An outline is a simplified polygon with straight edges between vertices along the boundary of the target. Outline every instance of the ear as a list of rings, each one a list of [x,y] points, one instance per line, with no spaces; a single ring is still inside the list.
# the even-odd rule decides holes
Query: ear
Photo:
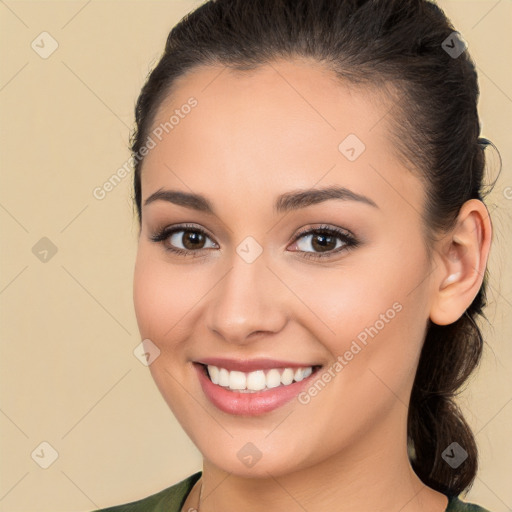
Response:
[[[434,285],[430,314],[430,318],[434,324],[447,325],[457,321],[471,304],[478,292],[482,284],[489,254],[492,235],[492,228],[488,210],[482,200],[472,199],[464,203],[459,213],[455,226],[440,242],[436,249],[437,257],[437,266],[434,272],[433,287]]]

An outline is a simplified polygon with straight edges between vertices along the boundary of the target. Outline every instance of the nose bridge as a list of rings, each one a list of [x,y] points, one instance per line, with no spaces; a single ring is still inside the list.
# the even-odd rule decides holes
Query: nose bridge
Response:
[[[249,336],[256,332],[264,332],[271,333],[279,331],[285,325],[286,317],[278,298],[280,294],[273,293],[274,287],[278,285],[277,281],[267,266],[267,261],[263,252],[252,261],[246,256],[254,250],[250,240],[241,243],[230,261],[231,266],[216,288],[216,292],[210,301],[207,319],[208,329],[216,333],[229,342],[241,344],[250,342]]]

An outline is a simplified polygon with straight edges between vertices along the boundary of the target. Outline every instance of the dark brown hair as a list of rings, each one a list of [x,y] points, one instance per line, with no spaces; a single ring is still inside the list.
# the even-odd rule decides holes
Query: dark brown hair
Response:
[[[490,142],[479,137],[480,129],[477,111],[478,87],[475,67],[466,50],[457,56],[446,51],[446,39],[451,49],[457,41],[449,38],[455,30],[440,8],[427,0],[209,0],[183,18],[168,35],[164,53],[146,81],[136,104],[136,129],[132,137],[131,148],[134,158],[134,199],[140,225],[141,217],[141,171],[143,160],[140,156],[160,105],[169,94],[175,80],[189,70],[200,65],[222,65],[238,71],[251,70],[280,58],[308,57],[323,65],[343,81],[356,84],[383,85],[395,91],[397,112],[391,116],[394,122],[393,136],[400,155],[416,169],[425,186],[427,203],[423,216],[428,251],[438,235],[452,229],[462,204],[471,198],[483,199],[484,149]],[[447,495],[457,495],[471,486],[477,472],[477,449],[474,436],[454,400],[462,385],[479,363],[483,346],[481,331],[475,321],[486,304],[485,292],[488,278],[486,270],[482,286],[469,308],[456,322],[445,326],[429,323],[411,395],[408,416],[408,434],[412,467],[425,484]],[[442,452],[456,441],[469,455],[456,470],[443,460]]]

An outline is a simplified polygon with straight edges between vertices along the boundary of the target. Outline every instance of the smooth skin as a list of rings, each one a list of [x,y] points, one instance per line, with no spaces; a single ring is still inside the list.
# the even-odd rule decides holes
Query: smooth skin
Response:
[[[142,339],[150,339],[162,352],[149,368],[160,392],[204,458],[203,474],[182,508],[198,507],[198,490],[203,485],[200,512],[222,511],[357,512],[444,512],[448,498],[420,482],[409,464],[406,443],[407,405],[429,317],[441,326],[456,321],[472,302],[482,283],[491,241],[491,224],[485,204],[473,199],[463,205],[455,229],[439,238],[430,262],[423,238],[421,213],[425,198],[423,185],[397,156],[390,134],[390,98],[380,91],[341,84],[317,63],[299,59],[277,61],[251,72],[237,73],[220,66],[196,68],[179,79],[172,93],[162,104],[153,125],[163,123],[193,95],[199,104],[146,155],[142,172],[142,220],[134,278],[134,306]],[[253,417],[232,416],[217,409],[204,395],[191,362],[205,357],[276,358],[330,367],[360,334],[398,301],[402,309],[306,406],[294,400],[269,413]],[[371,199],[377,207],[359,201],[332,199],[279,215],[272,208],[280,194],[340,185]],[[213,207],[214,215],[159,199],[144,206],[144,201],[160,188],[204,195]],[[309,234],[295,241],[300,230],[324,225],[350,231],[360,244],[348,249],[337,235],[323,251]],[[190,227],[159,243],[150,239],[159,229],[187,222],[208,232],[202,246],[188,244]],[[367,147],[352,163],[337,148],[349,134],[355,134]],[[250,265],[236,253],[237,246],[250,235],[264,250]],[[247,467],[236,455],[250,441],[263,455],[253,467]],[[188,257],[165,250],[172,246],[190,251]],[[328,251],[331,256],[312,259]]]

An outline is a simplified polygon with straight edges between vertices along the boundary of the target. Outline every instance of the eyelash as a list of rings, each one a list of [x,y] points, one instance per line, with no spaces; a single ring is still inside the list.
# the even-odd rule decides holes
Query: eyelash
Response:
[[[311,259],[319,259],[331,257],[338,253],[352,249],[360,245],[360,242],[351,234],[348,231],[326,225],[322,225],[317,228],[311,229],[305,229],[297,234],[292,243],[296,242],[306,235],[316,235],[320,234],[329,235],[333,235],[342,240],[344,246],[324,253],[318,253],[299,250],[295,252],[302,252],[304,258]],[[193,250],[186,250],[167,245],[164,242],[173,234],[181,231],[188,232],[200,233],[206,237],[212,239],[205,230],[193,225],[185,224],[172,227],[165,227],[150,237],[151,240],[156,243],[162,243],[167,251],[186,257],[200,257],[193,253],[201,253],[203,249]]]

